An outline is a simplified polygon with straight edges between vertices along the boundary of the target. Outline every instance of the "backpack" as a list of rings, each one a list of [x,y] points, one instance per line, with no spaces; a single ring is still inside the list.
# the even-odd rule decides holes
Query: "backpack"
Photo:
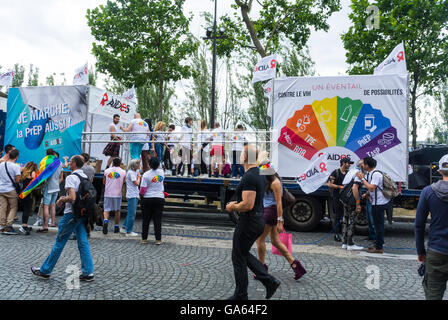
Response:
[[[86,217],[88,222],[89,219],[95,215],[95,209],[97,192],[91,181],[87,178],[82,177],[78,174],[74,173],[80,180],[80,184],[77,192],[76,193],[76,198],[73,207],[74,212],[76,219]]]
[[[339,194],[339,199],[345,206],[354,207],[356,206],[356,201],[354,197],[352,188],[355,182],[354,181],[354,177],[348,184],[344,185]]]
[[[385,173],[378,170],[376,170],[372,172],[372,176],[373,178],[373,173],[378,172],[382,174],[383,178],[383,189],[382,189],[378,187],[382,192],[385,198],[389,200],[393,198],[398,196],[398,189],[396,183],[392,180],[390,176]]]

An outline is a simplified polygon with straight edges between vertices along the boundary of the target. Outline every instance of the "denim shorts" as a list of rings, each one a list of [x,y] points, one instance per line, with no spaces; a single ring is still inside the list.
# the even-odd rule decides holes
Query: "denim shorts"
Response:
[[[43,204],[46,205],[50,205],[55,204],[58,197],[58,192],[52,193],[43,192]]]

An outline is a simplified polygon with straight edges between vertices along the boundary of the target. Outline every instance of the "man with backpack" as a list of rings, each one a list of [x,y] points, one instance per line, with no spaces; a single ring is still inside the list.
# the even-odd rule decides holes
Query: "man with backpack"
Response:
[[[365,173],[359,172],[356,174],[357,178],[361,180],[362,185],[369,190],[368,196],[372,205],[372,213],[376,236],[375,245],[369,248],[366,252],[380,254],[384,253],[383,247],[384,243],[384,215],[392,198],[397,195],[396,187],[393,181],[384,173],[375,169],[377,165],[377,161],[371,157],[365,157],[363,160],[364,168],[367,173],[367,179],[364,174]],[[360,211],[358,205],[356,209]]]
[[[444,155],[439,162],[439,168],[438,172],[442,175],[442,180],[424,188],[422,192],[418,204],[415,222],[415,239],[419,262],[426,265],[422,284],[424,289],[426,300],[442,300],[445,292],[448,279],[448,155]],[[431,219],[429,231],[429,239],[426,251],[425,247],[425,232],[426,224],[429,213],[431,214]]]
[[[337,242],[341,242],[342,225],[341,220],[343,216],[344,210],[342,202],[340,200],[340,191],[343,187],[343,182],[345,177],[347,173],[350,168],[350,165],[354,163],[348,158],[344,158],[340,160],[340,168],[334,170],[330,175],[328,185],[331,197],[333,206],[332,205],[333,212],[331,220],[334,228],[337,228],[333,231],[335,232],[334,239]]]
[[[82,156],[72,156],[69,166],[73,173],[66,178],[65,187],[67,191],[67,196],[60,197],[56,204],[59,208],[65,203],[64,215],[61,219],[58,226],[58,233],[53,247],[50,254],[40,268],[31,267],[32,273],[36,276],[44,279],[48,279],[60,256],[72,232],[74,231],[78,242],[78,247],[81,258],[81,270],[82,274],[78,277],[82,281],[93,281],[94,277],[93,271],[93,261],[89,243],[87,237],[86,226],[88,215],[92,213],[91,208],[92,200],[96,198],[96,192],[89,180],[82,170],[84,163]]]

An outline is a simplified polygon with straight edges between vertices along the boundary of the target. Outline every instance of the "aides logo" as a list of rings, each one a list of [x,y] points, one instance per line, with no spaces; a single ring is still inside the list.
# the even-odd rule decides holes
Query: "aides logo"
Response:
[[[340,161],[342,159],[346,158],[352,161],[352,160],[349,154],[339,154],[335,153],[331,154],[331,153],[327,155],[327,160],[334,161]],[[324,154],[319,152],[318,157],[320,157]]]
[[[276,63],[278,62],[274,59],[272,59],[269,64],[256,66],[254,70],[254,72],[258,72],[267,71],[265,70],[276,68]]]
[[[308,179],[318,174],[322,173],[327,172],[326,162],[320,162],[318,166],[319,167],[314,167],[298,177],[297,182],[299,183],[303,182]]]
[[[105,92],[102,99],[100,103],[101,106],[109,106],[114,109],[118,109],[122,112],[128,113],[131,111],[130,110],[129,106],[125,103],[121,102],[119,99],[115,99],[113,98],[109,101],[108,93],[106,92]]]

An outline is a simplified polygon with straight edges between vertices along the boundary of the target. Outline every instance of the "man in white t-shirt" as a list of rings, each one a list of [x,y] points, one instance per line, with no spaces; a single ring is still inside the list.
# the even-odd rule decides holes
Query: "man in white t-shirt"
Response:
[[[183,176],[184,174],[184,168],[186,163],[187,169],[187,175],[190,176],[193,174],[192,165],[192,160],[193,156],[192,151],[192,128],[193,120],[190,116],[185,119],[185,125],[181,129],[180,140],[181,150],[180,148],[181,157],[181,161],[178,166],[177,170],[177,174]]]
[[[149,125],[142,119],[139,113],[135,113],[134,118],[130,123],[130,125],[126,128],[121,127],[119,128],[125,132],[131,132],[135,134],[132,134],[130,139],[135,142],[130,143],[130,147],[131,159],[139,159],[144,145],[146,143],[149,141],[150,133]]]
[[[18,234],[12,227],[18,207],[18,201],[17,199],[18,195],[15,188],[14,183],[19,183],[21,178],[21,173],[20,166],[16,162],[19,156],[19,151],[16,149],[12,149],[9,153],[7,161],[0,163],[0,233],[5,234]]]
[[[383,186],[383,174],[375,169],[377,165],[377,161],[370,157],[365,157],[363,160],[364,167],[367,173],[366,175],[360,172],[356,174],[357,178],[361,180],[362,185],[368,189],[369,193],[369,199],[372,204],[372,214],[376,235],[375,246],[368,249],[367,252],[372,253],[383,253],[384,237],[384,215],[390,200],[385,197],[382,192]]]
[[[82,170],[84,163],[82,156],[72,156],[69,166],[72,171],[71,175],[67,176],[65,184],[65,188],[67,191],[67,196],[61,196],[55,204],[59,207],[65,204],[64,214],[59,223],[57,236],[53,247],[50,254],[40,268],[31,267],[31,272],[36,276],[44,279],[48,279],[73,231],[75,233],[81,258],[81,270],[82,274],[79,277],[80,280],[89,282],[94,280],[94,267],[90,247],[87,236],[86,223],[86,218],[76,218],[72,205],[76,199],[78,189],[81,182],[80,178],[88,179]]]
[[[240,178],[244,175],[244,166],[240,163],[240,159],[241,153],[243,150],[245,139],[246,141],[244,134],[243,135],[244,127],[240,124],[236,127],[235,131],[237,131],[232,135],[233,137],[232,141],[236,141],[233,144],[232,148],[233,153],[232,166],[232,178],[237,178],[238,174]]]
[[[122,201],[122,189],[124,181],[126,177],[126,171],[121,168],[121,158],[114,158],[112,163],[112,167],[104,171],[103,182],[105,186],[104,197],[104,213],[103,230],[103,234],[108,234],[108,225],[110,212],[115,212],[115,218],[114,233],[118,233],[119,231],[120,213]]]

